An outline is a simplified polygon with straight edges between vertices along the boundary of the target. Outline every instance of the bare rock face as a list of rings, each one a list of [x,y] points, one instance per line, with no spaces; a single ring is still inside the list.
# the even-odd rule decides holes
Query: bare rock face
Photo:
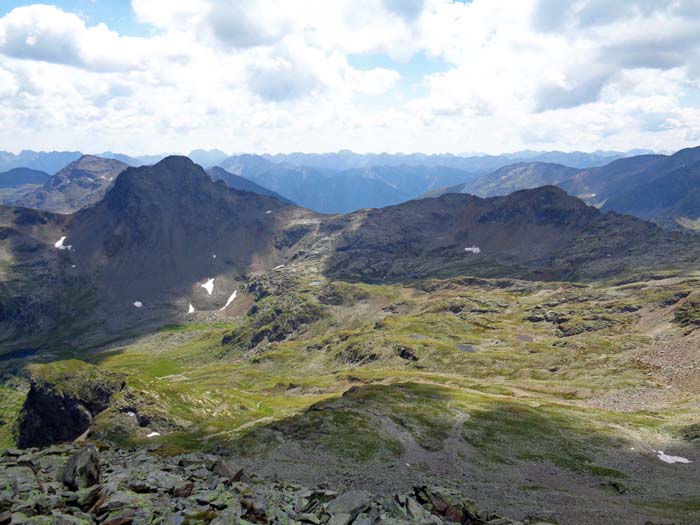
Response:
[[[107,407],[113,395],[125,386],[123,378],[119,375],[103,371],[96,367],[80,361],[71,360],[44,366],[30,367],[30,390],[22,410],[16,431],[18,446],[22,448],[37,446],[44,446],[59,442],[74,440],[89,428],[95,416]]]

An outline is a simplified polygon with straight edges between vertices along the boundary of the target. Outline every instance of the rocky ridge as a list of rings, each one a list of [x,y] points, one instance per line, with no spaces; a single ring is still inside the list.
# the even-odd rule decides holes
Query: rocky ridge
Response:
[[[58,445],[43,449],[16,450],[7,448],[0,456],[0,524],[122,525],[157,524],[205,524],[220,525],[236,523],[349,525],[354,524],[426,524],[459,523],[473,525],[517,525],[522,523],[479,509],[473,501],[456,492],[433,487],[417,486],[409,493],[390,496],[380,496],[361,490],[338,492],[326,487],[309,488],[289,483],[263,480],[237,467],[235,460],[215,455],[195,453],[166,457],[147,450],[98,449],[94,444],[81,445]],[[526,521],[533,525],[537,519]]]

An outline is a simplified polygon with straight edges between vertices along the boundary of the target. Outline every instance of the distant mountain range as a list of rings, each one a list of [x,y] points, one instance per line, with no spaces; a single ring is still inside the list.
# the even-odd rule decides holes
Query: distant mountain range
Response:
[[[277,193],[257,184],[249,179],[233,174],[218,166],[214,166],[206,170],[213,180],[222,180],[230,188],[236,190],[274,197],[286,204],[294,204],[293,202]]]
[[[521,161],[561,163],[568,166],[582,168],[604,165],[618,158],[639,154],[644,150],[636,150],[627,153],[617,152],[544,152],[525,151],[499,155],[468,155],[407,153],[389,154],[385,153],[371,154],[359,154],[345,149],[335,153],[312,154],[300,153],[265,155],[263,157],[275,163],[309,167],[339,171],[356,168],[363,168],[381,166],[419,166],[448,167],[469,172],[490,172],[506,165]]]
[[[700,148],[687,148],[672,155],[646,154],[618,158],[616,152],[576,153],[550,153],[523,152],[499,156],[461,157],[453,155],[381,154],[360,155],[347,151],[329,154],[243,155],[228,156],[219,150],[196,150],[190,153],[207,171],[213,180],[222,180],[231,188],[275,197],[285,203],[294,203],[318,212],[331,214],[348,213],[365,208],[381,208],[424,197],[435,197],[448,193],[468,193],[483,197],[507,195],[515,191],[549,185],[556,185],[587,203],[607,211],[631,214],[669,228],[687,231],[700,229],[700,199],[696,195],[700,157]],[[71,213],[99,202],[118,173],[130,166],[152,165],[160,161],[160,156],[134,157],[107,152],[100,156],[90,155],[79,157],[53,175],[33,168],[14,168],[0,174],[0,203],[28,207],[62,213]],[[41,153],[26,151],[13,157],[11,161],[55,167],[60,160],[74,157],[72,152]],[[577,166],[545,161],[541,159],[566,161]],[[579,166],[611,160],[607,163],[590,167]],[[512,162],[519,155],[530,160]],[[12,154],[0,154],[6,161]],[[478,171],[496,166],[492,171]]]
[[[419,166],[378,166],[335,171],[330,169],[272,162],[264,157],[255,155],[243,155],[227,158],[222,164],[225,169],[251,180],[284,196],[302,206],[324,213],[347,213],[363,208],[376,208],[401,203],[418,197],[431,189],[454,183],[476,176],[465,171],[447,167]]]
[[[28,168],[53,174],[60,170],[70,163],[78,159],[83,155],[79,152],[66,152],[68,151],[59,152],[55,151],[49,152],[25,150],[18,154],[2,151],[0,151],[0,172],[8,171],[14,168]]]
[[[700,166],[700,147],[682,149],[673,155],[642,155],[618,159],[604,166],[585,169],[576,169],[561,165],[537,162],[516,164],[502,168],[491,174],[426,193],[425,197],[434,197],[449,193],[468,193],[482,196],[505,195],[515,190],[532,188],[547,184],[554,184],[590,204],[608,211],[631,214],[673,229],[698,229],[700,214],[700,199],[697,195]]]

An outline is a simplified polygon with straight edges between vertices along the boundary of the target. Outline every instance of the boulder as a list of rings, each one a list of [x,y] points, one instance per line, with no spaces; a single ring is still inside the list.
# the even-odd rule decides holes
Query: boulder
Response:
[[[100,460],[96,447],[92,445],[88,445],[72,455],[65,466],[61,470],[59,474],[60,480],[66,487],[72,490],[76,490],[85,489],[99,484],[100,480]]]

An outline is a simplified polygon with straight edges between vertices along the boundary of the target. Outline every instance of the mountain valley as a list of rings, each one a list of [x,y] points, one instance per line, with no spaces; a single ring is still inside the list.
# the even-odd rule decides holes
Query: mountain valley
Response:
[[[479,507],[524,523],[596,523],[602,515],[614,523],[691,522],[700,519],[696,503],[697,473],[700,294],[700,237],[665,230],[631,216],[603,212],[551,185],[488,198],[453,193],[349,214],[322,215],[246,186],[234,190],[185,157],[174,156],[150,166],[126,168],[107,184],[102,200],[68,215],[17,207],[0,207],[0,363],[0,443],[4,446],[40,447],[73,440],[75,448],[55,452],[63,463],[87,440],[98,444],[108,465],[116,465],[124,451],[139,451],[156,480],[173,471],[200,496],[175,513],[209,512],[210,520],[234,510],[234,502],[213,503],[199,477],[183,478],[181,458],[197,453],[196,465],[231,457],[250,477],[244,490],[267,490],[280,479],[297,487],[327,486],[342,494],[358,490],[379,499],[411,492],[415,487],[439,487],[477,501]],[[102,521],[161,507],[162,489],[110,483],[112,466],[99,490],[105,501],[84,519]],[[9,448],[4,459],[19,476],[17,455]],[[421,519],[450,521],[430,506]],[[41,464],[43,451],[29,448],[29,461]],[[321,513],[316,519],[324,524],[334,517]]]

